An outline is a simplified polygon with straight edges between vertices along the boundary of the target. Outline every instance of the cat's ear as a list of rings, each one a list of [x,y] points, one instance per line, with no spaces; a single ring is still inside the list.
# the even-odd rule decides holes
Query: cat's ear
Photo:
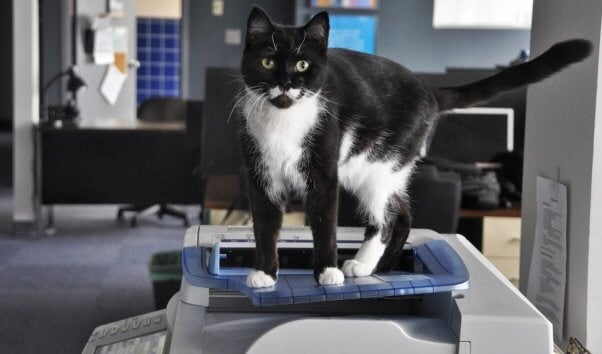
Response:
[[[330,26],[329,23],[329,17],[328,13],[324,11],[317,14],[306,24],[304,28],[305,32],[309,38],[313,38],[320,41],[327,47]]]
[[[258,7],[253,7],[248,20],[247,25],[247,39],[251,39],[255,37],[273,33],[273,27],[271,21],[268,16],[263,10]]]

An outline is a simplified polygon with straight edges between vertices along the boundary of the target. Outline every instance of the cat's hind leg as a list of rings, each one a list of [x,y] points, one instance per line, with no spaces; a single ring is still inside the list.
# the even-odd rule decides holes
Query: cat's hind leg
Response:
[[[401,196],[393,197],[392,210],[389,223],[389,238],[387,246],[378,264],[377,264],[375,272],[390,272],[398,263],[403,251],[403,247],[409,235],[411,227],[411,215],[409,203],[405,197]]]
[[[364,242],[353,259],[345,261],[342,268],[344,274],[349,277],[372,275],[382,256],[392,251],[387,251],[389,242],[393,237],[397,243],[402,243],[407,236],[397,237],[398,216],[401,209],[400,203],[404,201],[405,190],[414,165],[408,164],[400,169],[395,169],[391,161],[368,161],[362,154],[350,159],[350,162],[340,168],[342,175],[342,184],[358,198],[360,211],[367,217],[367,225]],[[404,217],[409,217],[409,207],[407,212]],[[409,218],[406,223],[409,225]]]
[[[346,277],[366,276],[371,275],[385,251],[390,236],[387,227],[387,209],[389,197],[388,192],[380,189],[380,193],[364,193],[360,198],[360,206],[367,217],[368,221],[368,225],[365,230],[364,241],[353,259],[345,261],[342,267],[342,270]]]
[[[368,225],[365,232],[364,242],[353,259],[345,261],[342,267],[342,270],[346,277],[368,276],[373,272],[384,252],[386,248],[386,243],[382,235],[383,228],[375,225]]]
[[[381,225],[373,222],[368,225],[366,229],[364,242],[353,259],[346,261],[342,268],[344,274],[348,277],[368,276],[375,271],[389,271],[397,264],[410,230],[411,220],[409,205],[401,195],[397,194],[390,197],[386,207],[384,221]]]

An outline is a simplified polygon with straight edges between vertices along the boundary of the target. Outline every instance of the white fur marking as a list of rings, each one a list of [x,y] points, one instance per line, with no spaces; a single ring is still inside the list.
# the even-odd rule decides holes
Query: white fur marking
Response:
[[[280,87],[277,86],[270,89],[269,90],[269,95],[270,99],[273,99],[282,94],[284,94],[295,101],[296,101],[301,91],[300,89],[291,88],[287,91],[283,91]]]
[[[342,271],[335,267],[326,267],[323,272],[319,274],[318,282],[322,285],[338,285],[344,283],[344,275]]]
[[[370,150],[354,156],[348,157],[354,138],[352,132],[346,132],[343,137],[341,144],[338,166],[338,175],[340,184],[358,198],[361,209],[368,218],[369,223],[381,229],[387,221],[389,201],[392,196],[404,193],[414,166],[412,162],[399,170],[395,170],[396,162],[392,160],[386,161],[370,161],[368,158]],[[372,238],[364,242],[354,259],[346,261],[342,268],[344,274],[349,277],[358,276],[366,276],[372,274],[384,252],[386,245],[381,240],[381,231]]]
[[[284,92],[278,87],[274,87],[274,88],[269,89],[269,95],[270,99],[274,99],[275,98]]]
[[[404,193],[405,189],[414,166],[413,164],[408,165],[397,171],[394,170],[395,165],[395,161],[369,161],[367,155],[369,153],[365,152],[351,157],[346,160],[339,159],[339,163],[338,172],[341,185],[356,196],[360,202],[361,207],[368,217],[371,224],[378,225],[382,225],[385,223],[387,206],[389,199],[392,195]]]
[[[358,276],[367,276],[372,274],[384,252],[386,245],[381,240],[381,233],[379,232],[370,239],[364,242],[353,260],[347,260],[344,264],[342,269],[345,275],[349,277]]]
[[[368,276],[372,274],[373,269],[366,265],[354,259],[349,259],[344,262],[342,269],[343,272],[346,277],[355,277]]]
[[[275,285],[276,281],[270,276],[260,270],[255,270],[247,276],[246,282],[249,287],[256,288],[270,287]]]
[[[340,147],[339,152],[339,157],[338,164],[339,166],[343,164],[348,156],[350,151],[353,146],[354,137],[353,133],[349,132],[345,132],[343,136]]]
[[[265,104],[259,109],[253,108],[256,94],[251,94],[244,104],[244,114],[247,120],[247,128],[250,134],[256,138],[261,152],[262,161],[265,167],[262,172],[267,184],[267,192],[270,199],[275,203],[280,203],[281,196],[289,191],[293,191],[303,196],[306,190],[306,183],[299,169],[299,163],[303,154],[303,145],[305,137],[318,123],[318,117],[321,110],[319,102],[318,94],[305,97],[297,101],[287,109],[281,109],[269,104]]]

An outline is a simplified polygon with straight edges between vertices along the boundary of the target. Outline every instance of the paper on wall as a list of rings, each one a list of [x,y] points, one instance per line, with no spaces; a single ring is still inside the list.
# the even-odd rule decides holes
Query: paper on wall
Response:
[[[230,45],[240,45],[241,43],[241,29],[237,28],[227,28],[225,31],[225,44]]]
[[[121,89],[128,75],[123,73],[113,64],[108,66],[107,71],[103,79],[100,89],[101,94],[107,101],[111,105],[115,104],[119,95]]]
[[[113,35],[114,47],[114,51],[117,52],[123,52],[127,53],[128,51],[128,28],[126,27],[113,27],[114,37]]]
[[[93,51],[92,55],[95,64],[100,65],[112,64],[114,60],[114,47],[113,30],[110,26],[110,19],[106,16],[98,16],[94,18],[92,25],[92,30],[94,34]]]
[[[128,34],[127,27],[113,27],[114,53],[114,64],[123,74],[127,74],[127,63],[128,41]]]
[[[224,12],[224,1],[222,0],[213,0],[212,3],[212,15],[215,16],[223,16]]]
[[[536,210],[537,214],[534,245],[531,261],[527,291],[527,296],[540,311],[552,322],[555,341],[562,342],[565,302],[567,243],[566,239],[567,221],[567,189],[565,185],[550,179],[538,176],[536,183],[537,194],[536,199]]]
[[[113,17],[123,17],[124,15],[125,9],[125,5],[123,0],[109,0],[109,12],[112,18]]]

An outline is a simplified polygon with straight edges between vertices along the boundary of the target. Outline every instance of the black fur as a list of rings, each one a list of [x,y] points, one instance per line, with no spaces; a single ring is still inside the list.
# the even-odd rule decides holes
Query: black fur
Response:
[[[449,88],[433,88],[423,79],[402,66],[388,59],[344,49],[327,49],[329,28],[328,15],[324,12],[316,15],[305,27],[292,27],[274,24],[262,10],[254,8],[249,18],[242,67],[243,78],[246,85],[265,95],[275,86],[301,88],[301,97],[319,91],[325,110],[320,117],[320,129],[314,129],[306,137],[304,155],[299,167],[305,179],[307,187],[305,198],[306,212],[314,237],[314,270],[316,277],[327,267],[336,267],[336,236],[338,185],[337,165],[343,133],[354,127],[357,141],[349,156],[370,150],[369,159],[377,161],[395,161],[397,170],[413,163],[434,122],[446,111],[454,108],[470,106],[491,98],[497,93],[542,80],[570,64],[585,59],[591,53],[591,44],[584,40],[572,40],[557,44],[542,55],[529,62],[502,71],[494,76],[469,85]],[[283,205],[295,195],[287,193],[272,201],[266,193],[269,183],[262,176],[261,156],[255,138],[245,128],[243,119],[241,138],[243,153],[249,173],[250,199],[257,249],[256,268],[276,278],[278,263],[275,242],[282,223]],[[367,225],[366,240],[381,231],[381,240],[388,245],[376,269],[387,270],[394,266],[409,233],[411,224],[409,204],[402,192],[391,197],[389,201],[387,222],[383,225]],[[294,62],[303,59],[312,63],[308,72],[299,73],[294,70]],[[261,59],[272,58],[279,64],[274,70],[264,70],[260,65]],[[270,101],[276,108],[287,109],[291,103],[285,98],[279,97]]]

